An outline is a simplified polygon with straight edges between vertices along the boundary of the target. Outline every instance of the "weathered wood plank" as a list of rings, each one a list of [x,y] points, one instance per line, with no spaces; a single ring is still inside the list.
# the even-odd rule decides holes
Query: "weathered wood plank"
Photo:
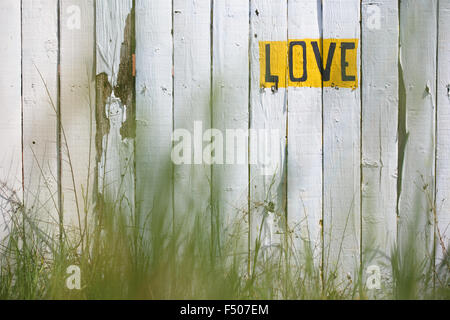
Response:
[[[450,236],[450,138],[450,36],[450,0],[439,0],[438,41],[438,56],[437,107],[437,138],[436,183],[436,202],[437,218],[438,222],[437,227],[438,232],[436,242],[436,264],[441,263],[445,255],[446,250],[448,255]]]
[[[361,85],[362,105],[362,194],[361,204],[362,208],[362,262],[365,272],[370,265],[376,265],[383,270],[383,279],[382,284],[386,284],[386,278],[390,273],[391,268],[388,260],[397,235],[396,207],[397,203],[397,182],[398,142],[397,138],[398,120],[398,67],[398,35],[399,31],[398,14],[398,1],[394,0],[382,1],[363,0],[362,5],[362,30],[361,39],[362,81]]]
[[[194,220],[194,214],[205,214],[203,221],[209,228],[210,211],[209,207],[211,187],[210,183],[211,175],[211,167],[203,162],[203,132],[211,127],[211,111],[210,106],[211,84],[211,0],[205,0],[195,1],[191,0],[174,0],[174,16],[174,130],[186,130],[190,133],[191,139],[188,143],[191,149],[189,154],[184,150],[187,160],[181,164],[176,164],[174,168],[174,211],[176,224],[180,226],[186,223],[192,224]]]
[[[58,40],[58,4],[56,0],[31,0],[22,2],[22,54],[23,68],[22,72],[23,80],[23,128],[24,186],[25,190],[24,197],[25,206],[33,212],[38,212],[42,215],[40,219],[50,223],[59,224],[58,178],[57,113],[58,97],[57,93],[58,73],[57,69],[59,49]]]
[[[151,1],[143,0],[136,0],[136,123],[137,127],[136,146],[136,177],[137,205],[138,215],[145,221],[150,213],[165,213],[168,218],[172,219],[172,169],[170,157],[172,144],[171,138],[173,127],[173,83],[172,74],[173,60],[172,21],[172,1],[160,0]]]
[[[360,256],[360,120],[361,112],[359,84],[357,88],[323,87],[323,137],[324,159],[324,193],[323,197],[324,205],[324,272],[326,283],[333,280],[334,275],[338,277],[338,283],[345,281],[342,285],[346,287],[349,282],[346,278],[350,277],[354,281],[358,275]],[[323,39],[360,39],[360,2],[356,0],[332,0],[323,2]],[[360,62],[359,45],[351,50],[358,50],[356,74],[348,73],[359,82],[359,68]],[[329,40],[324,42],[324,62],[328,56],[330,44]],[[341,78],[341,64],[337,62],[333,72]],[[341,53],[340,47],[336,48],[337,56]],[[331,79],[335,78],[332,73]]]
[[[97,172],[99,199],[100,203],[113,203],[115,209],[130,217],[134,217],[135,201],[134,144],[135,131],[134,118],[134,88],[133,65],[134,18],[132,10],[133,0],[97,0],[96,5],[96,87],[96,124]]]
[[[21,3],[15,0],[1,1],[0,8],[0,18],[3,27],[0,33],[0,69],[1,76],[0,81],[0,113],[2,116],[0,119],[0,149],[2,153],[0,157],[0,204],[0,240],[6,235],[8,228],[9,214],[11,214],[11,208],[7,199],[15,193],[14,199],[21,199],[23,194],[22,190],[22,149],[21,110],[22,106],[21,91]]]
[[[296,87],[290,87],[288,93],[288,131],[287,190],[287,207],[289,227],[296,251],[303,257],[311,255],[316,266],[320,266],[322,249],[322,241],[321,237],[322,231],[321,223],[322,217],[322,88]],[[289,39],[320,39],[322,35],[322,11],[321,2],[316,0],[289,0],[288,23]],[[301,65],[304,58],[301,51],[297,55],[293,54],[293,63]],[[293,76],[300,77],[301,74]]]
[[[94,60],[95,47],[94,40],[95,33],[94,26],[94,0],[63,0],[61,8],[61,123],[62,136],[61,140],[62,172],[61,180],[62,188],[64,222],[66,226],[79,228],[77,235],[87,224],[88,213],[91,209],[94,179],[95,157],[95,93]]]
[[[398,207],[399,221],[398,238],[401,251],[417,258],[420,263],[431,254],[433,239],[432,227],[433,223],[431,210],[434,202],[435,136],[436,96],[436,83],[437,1],[401,1],[400,6],[400,74],[399,135],[399,202]]]
[[[255,243],[260,243],[262,254],[273,248],[281,246],[284,232],[286,212],[286,135],[287,113],[287,88],[273,82],[273,87],[261,88],[260,75],[264,70],[260,70],[260,50],[268,50],[260,47],[260,41],[281,41],[282,48],[280,53],[287,49],[287,0],[253,0],[251,4],[251,108],[251,119],[250,128],[257,131],[257,138],[250,139],[250,147],[251,169],[250,173],[251,223],[251,236],[252,246],[255,247]],[[280,58],[274,44],[270,44],[270,59],[271,65]],[[286,67],[276,74],[280,83],[287,78]],[[268,208],[271,202],[274,204],[274,210]]]
[[[249,38],[249,5],[248,1],[232,0],[215,1],[213,9],[213,85],[212,127],[219,130],[224,138],[224,144],[235,142],[233,146],[224,146],[223,159],[216,149],[216,156],[211,159],[216,161],[213,166],[212,181],[212,188],[213,200],[215,208],[213,213],[214,217],[218,217],[228,229],[225,233],[231,232],[232,224],[246,212],[248,208],[248,169],[247,148],[242,154],[238,154],[240,139],[235,139],[231,137],[226,138],[226,131],[235,129],[247,131],[249,126]],[[247,232],[247,228],[244,224],[242,232]],[[234,161],[228,156],[234,154]],[[244,155],[244,161],[240,161]]]

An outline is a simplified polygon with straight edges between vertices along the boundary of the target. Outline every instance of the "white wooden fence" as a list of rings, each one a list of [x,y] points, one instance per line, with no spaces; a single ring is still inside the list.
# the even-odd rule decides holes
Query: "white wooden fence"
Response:
[[[0,5],[0,113],[0,179],[23,195],[25,204],[44,210],[57,220],[63,214],[64,223],[77,225],[87,205],[101,195],[111,198],[124,193],[122,209],[147,214],[159,202],[165,202],[177,223],[177,215],[186,205],[186,190],[208,212],[211,194],[220,216],[228,222],[242,212],[250,212],[249,228],[253,242],[261,215],[261,204],[267,199],[275,203],[275,211],[286,216],[300,251],[306,237],[310,238],[318,263],[329,269],[337,262],[339,270],[346,273],[358,272],[362,253],[370,248],[379,250],[370,263],[381,263],[408,223],[414,221],[420,224],[423,249],[441,259],[443,252],[434,230],[439,230],[444,243],[448,244],[450,216],[450,76],[450,0],[96,0],[1,0]],[[257,165],[183,165],[167,168],[173,144],[172,133],[177,127],[193,131],[195,121],[201,121],[204,129],[278,129],[281,133],[279,163],[274,179],[260,174]],[[333,40],[337,44],[335,61],[331,65],[331,79],[346,74],[354,77],[351,88],[328,82],[319,76],[312,45],[313,40],[330,55]],[[305,57],[298,51],[294,76],[288,66],[288,46],[294,39],[298,50],[306,38]],[[307,67],[312,84],[304,85],[295,77],[300,76],[302,60]],[[173,188],[162,199],[157,181],[170,181]],[[280,82],[267,81],[267,60]],[[255,146],[249,139],[248,158],[255,157]],[[342,39],[351,39],[346,59]],[[272,57],[268,59],[263,44],[269,44]],[[270,244],[280,241],[275,233]],[[327,55],[322,53],[324,70]]]

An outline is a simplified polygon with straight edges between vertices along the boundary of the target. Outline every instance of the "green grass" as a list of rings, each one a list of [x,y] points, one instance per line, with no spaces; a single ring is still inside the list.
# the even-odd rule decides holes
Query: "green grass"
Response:
[[[281,248],[269,254],[262,252],[259,239],[254,242],[249,269],[247,254],[238,254],[246,224],[245,217],[233,222],[234,230],[224,237],[225,232],[220,228],[211,228],[210,214],[198,211],[191,205],[183,216],[191,222],[180,221],[174,225],[170,213],[161,209],[146,213],[149,223],[136,224],[128,214],[121,211],[116,201],[106,199],[100,211],[95,210],[92,226],[85,232],[83,246],[78,236],[64,234],[61,240],[58,234],[59,227],[54,224],[42,222],[42,213],[29,211],[4,187],[1,196],[9,199],[10,223],[9,237],[4,240],[0,248],[0,299],[364,299],[374,296],[358,278],[342,284],[328,274],[324,283],[320,267],[315,262],[307,240],[301,252],[294,250],[290,236],[285,235]],[[429,259],[421,260],[415,250],[414,229],[406,248],[394,248],[390,261],[393,279],[391,288],[384,288],[381,297],[389,299],[419,299],[423,298],[450,299],[448,263],[434,267]],[[69,265],[80,266],[82,289],[70,291],[66,287],[66,270]],[[161,184],[160,192],[164,194],[171,185]]]

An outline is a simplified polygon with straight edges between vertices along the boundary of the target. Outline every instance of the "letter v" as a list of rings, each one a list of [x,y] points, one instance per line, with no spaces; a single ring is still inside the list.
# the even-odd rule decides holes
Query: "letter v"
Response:
[[[330,47],[328,53],[327,63],[325,69],[323,67],[323,63],[321,55],[317,41],[315,41],[311,42],[314,51],[317,64],[322,76],[323,81],[325,82],[330,80],[331,67],[336,47],[336,43],[335,42],[331,42]]]

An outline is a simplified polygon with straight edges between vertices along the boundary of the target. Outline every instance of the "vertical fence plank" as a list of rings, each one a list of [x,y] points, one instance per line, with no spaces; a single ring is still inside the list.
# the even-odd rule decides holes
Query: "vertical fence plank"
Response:
[[[251,5],[251,31],[252,35],[251,74],[251,119],[250,128],[257,131],[257,139],[251,139],[250,149],[251,167],[250,186],[251,190],[250,194],[252,203],[251,220],[252,246],[256,240],[261,241],[261,251],[264,252],[273,246],[281,246],[281,233],[284,228],[283,219],[286,213],[285,175],[286,171],[285,167],[287,106],[287,86],[281,87],[286,78],[286,69],[274,70],[275,61],[287,61],[287,7],[287,0],[252,0]],[[261,41],[279,41],[281,45],[270,44],[270,63],[274,76],[278,76],[279,83],[273,83],[272,87],[262,88],[260,82],[260,73],[266,70],[260,70],[260,50],[268,50],[264,47],[260,48]],[[274,204],[274,211],[265,209],[270,202]]]
[[[22,54],[23,68],[22,72],[23,80],[23,122],[24,192],[24,201],[27,208],[44,213],[41,219],[47,222],[59,224],[58,183],[57,106],[57,70],[59,46],[58,41],[58,5],[56,0],[31,0],[22,2]]]
[[[136,121],[137,129],[136,152],[136,170],[137,210],[142,219],[146,219],[148,214],[160,209],[172,217],[172,179],[170,155],[172,143],[171,139],[173,127],[173,87],[172,81],[173,52],[172,29],[172,2],[165,0],[136,0],[136,7]]]
[[[435,138],[436,60],[437,23],[436,19],[437,1],[421,0],[419,1],[401,1],[400,6],[400,77],[399,134],[400,138],[399,145],[399,226],[398,235],[401,248],[410,254],[414,254],[420,262],[431,253],[433,240],[432,231],[432,209],[434,197]]]
[[[362,261],[364,268],[374,264],[383,269],[383,277],[388,276],[391,268],[389,262],[386,258],[390,257],[391,249],[395,242],[397,233],[396,207],[397,203],[397,157],[398,147],[397,140],[398,118],[398,66],[398,1],[379,1],[363,0],[362,5],[362,32],[361,39],[362,81],[361,85],[362,95],[362,195],[361,203],[362,209]]]
[[[186,130],[190,133],[192,138],[189,144],[192,149],[188,156],[187,162],[174,167],[174,212],[177,225],[183,225],[183,223],[192,223],[194,219],[193,213],[209,213],[211,167],[203,163],[203,134],[205,130],[210,129],[211,125],[210,97],[211,91],[211,0],[196,1],[190,0],[175,0],[173,9],[174,15],[174,129]],[[191,214],[187,216],[183,216],[187,213]],[[205,221],[209,220],[210,214]]]
[[[0,79],[0,114],[2,114],[0,121],[0,149],[3,153],[0,157],[0,196],[0,210],[3,214],[0,215],[0,240],[2,239],[7,228],[9,219],[6,215],[9,210],[9,204],[6,199],[15,191],[17,199],[21,199],[22,195],[21,190],[22,185],[21,128],[21,13],[21,5],[19,1],[13,0],[7,0],[0,3],[0,17],[3,27],[0,33],[0,55],[2,58],[0,62],[0,72],[2,75]]]
[[[132,55],[134,23],[132,10],[133,0],[97,0],[96,5],[96,109],[96,121],[97,177],[98,181],[99,203],[113,203],[115,209],[129,216],[134,214],[134,200],[134,136],[134,92],[133,59]]]
[[[214,216],[218,216],[227,227],[231,227],[231,223],[248,208],[248,158],[240,164],[235,160],[240,158],[241,154],[237,154],[239,139],[225,138],[226,130],[248,130],[249,114],[248,110],[249,84],[249,58],[248,54],[249,14],[249,1],[231,0],[224,1],[214,1],[213,14],[213,90],[212,127],[219,130],[224,138],[224,144],[235,141],[234,147],[224,146],[223,160],[220,156],[220,151],[215,149],[215,156],[212,160],[216,160],[213,166],[212,181],[213,202],[215,207]],[[227,156],[234,153],[235,159],[234,164],[227,164]]]
[[[321,237],[322,231],[321,227],[322,213],[322,88],[298,87],[290,87],[288,94],[289,107],[288,114],[288,163],[287,189],[288,220],[296,250],[306,254],[311,253],[315,265],[320,266],[322,247]],[[303,39],[322,39],[322,12],[321,1],[315,0],[289,0],[288,27],[290,40]],[[304,58],[300,52],[297,56],[293,54],[293,60],[297,64],[301,65]]]
[[[95,119],[94,110],[95,106],[94,57],[94,38],[95,34],[94,25],[95,18],[94,11],[94,0],[63,0],[61,8],[61,123],[62,136],[61,140],[62,168],[61,182],[62,186],[64,223],[71,226],[75,226],[79,228],[86,223],[87,213],[92,202],[92,191],[95,163]]]
[[[350,277],[354,281],[357,276],[360,258],[360,114],[360,90],[358,84],[358,88],[323,87],[323,96],[324,184],[324,251],[323,255],[325,276],[329,276],[325,281],[332,281],[334,274],[337,273],[338,279],[347,281],[344,276]],[[356,0],[332,0],[323,2],[323,39],[360,39],[360,2]],[[324,62],[328,56],[330,46],[324,40]],[[342,70],[339,63],[333,72],[339,72],[339,79]],[[359,44],[357,49],[357,67],[359,64]],[[353,74],[359,83],[359,67],[357,69],[358,75]],[[340,53],[340,47],[335,50]]]
[[[439,1],[438,50],[438,64],[437,113],[437,135],[436,188],[436,205],[438,225],[437,223],[438,238],[436,244],[436,264],[441,263],[445,256],[445,249],[448,253],[450,237],[450,133],[450,63],[449,59],[450,55],[450,0]]]

